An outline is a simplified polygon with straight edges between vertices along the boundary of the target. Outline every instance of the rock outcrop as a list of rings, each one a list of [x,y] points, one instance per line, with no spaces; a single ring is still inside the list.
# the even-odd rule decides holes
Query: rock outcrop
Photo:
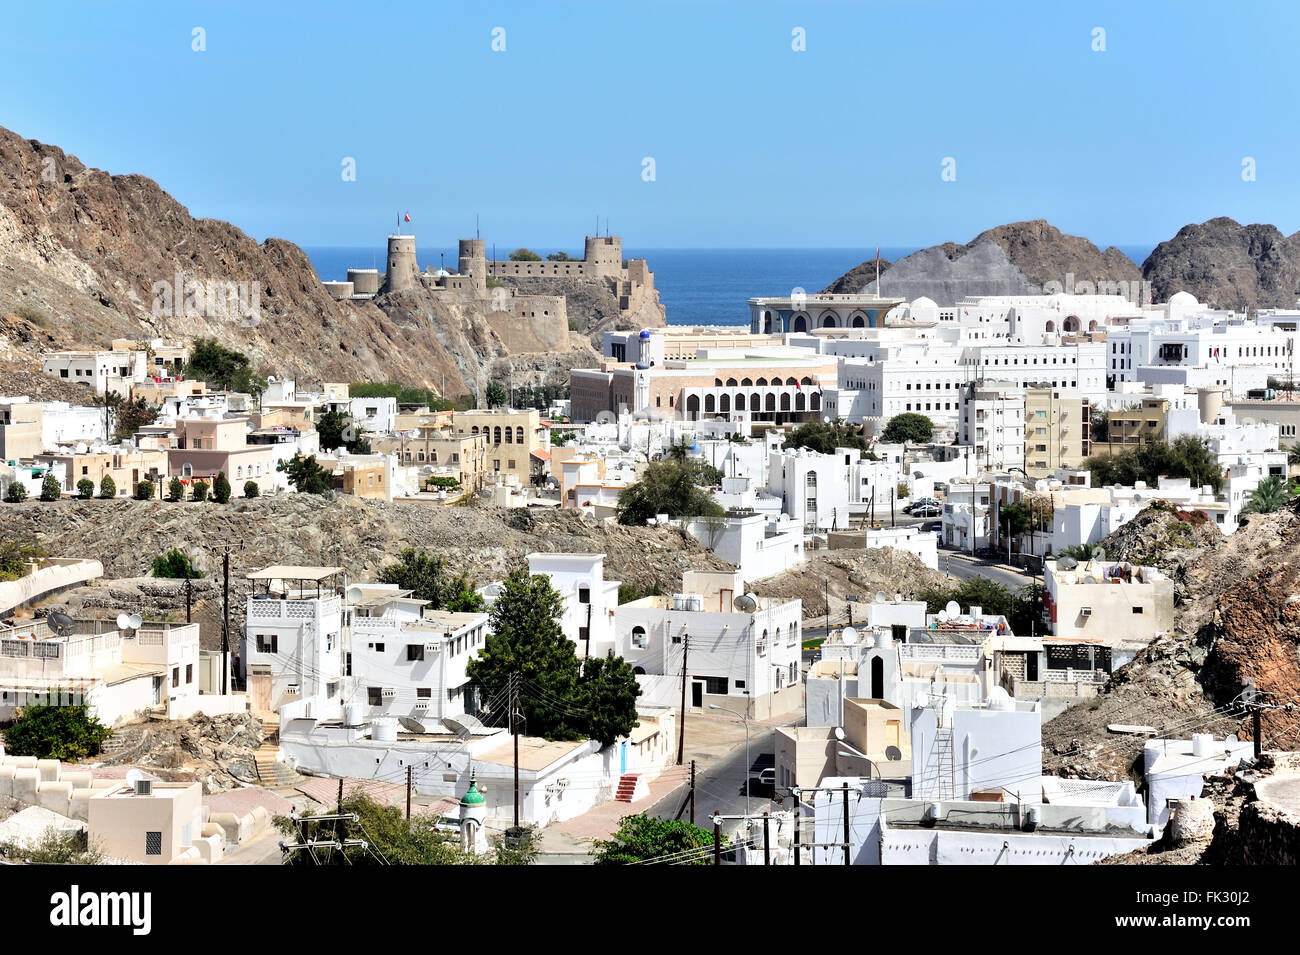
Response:
[[[1131,283],[1140,279],[1139,268],[1114,246],[1103,251],[1084,238],[1064,234],[1044,220],[1006,224],[983,232],[965,246],[949,242],[918,251],[893,263],[882,294],[913,299],[924,295],[941,305],[951,305],[965,297],[979,295],[1016,295],[1041,293],[1049,281],[1065,286],[1071,281],[1098,283]],[[876,293],[874,260],[863,263],[827,287],[827,291]]]
[[[1199,224],[1187,224],[1171,239],[1159,244],[1143,265],[1143,277],[1150,282],[1155,301],[1165,301],[1175,292],[1186,291],[1202,302],[1218,308],[1249,310],[1262,307],[1294,308],[1300,295],[1300,232],[1286,237],[1273,225],[1261,224],[1242,225],[1230,218],[1218,217]]]

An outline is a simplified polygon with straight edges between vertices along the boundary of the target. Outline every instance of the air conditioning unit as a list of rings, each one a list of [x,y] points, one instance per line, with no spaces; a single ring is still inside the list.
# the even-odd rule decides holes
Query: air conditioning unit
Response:
[[[396,698],[396,688],[392,687],[383,687],[381,691],[381,697],[387,700]]]
[[[419,712],[423,712],[427,711],[429,704],[429,699],[418,699],[413,705],[413,711]]]
[[[441,642],[431,641],[433,642],[427,642],[424,646],[425,654],[436,654],[440,652],[441,646]]]
[[[1082,616],[1086,617],[1091,616],[1092,611],[1092,607],[1082,607],[1080,612]]]
[[[151,795],[152,789],[152,779],[138,779],[134,781],[133,788],[135,795],[142,795],[146,796]]]

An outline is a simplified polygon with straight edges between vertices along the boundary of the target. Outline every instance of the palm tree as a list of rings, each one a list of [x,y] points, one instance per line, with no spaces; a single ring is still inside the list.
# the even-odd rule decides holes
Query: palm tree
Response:
[[[1249,502],[1242,510],[1242,514],[1255,513],[1270,513],[1276,511],[1289,500],[1291,495],[1284,477],[1276,474],[1263,479],[1251,494]]]
[[[1289,465],[1300,465],[1300,440],[1290,446],[1287,450]]]

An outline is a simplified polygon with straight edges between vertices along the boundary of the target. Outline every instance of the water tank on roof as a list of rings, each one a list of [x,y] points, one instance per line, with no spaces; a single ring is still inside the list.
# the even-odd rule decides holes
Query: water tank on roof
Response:
[[[1193,756],[1198,757],[1209,757],[1213,750],[1214,738],[1212,734],[1197,733],[1192,736],[1193,752]]]
[[[672,600],[672,609],[677,611],[698,612],[702,610],[702,596],[693,594],[674,594]]]
[[[356,703],[351,703],[344,706],[343,711],[344,725],[350,727],[358,727],[364,724],[366,712],[368,707],[364,704]]]
[[[398,725],[396,720],[391,718],[378,718],[372,721],[372,740],[388,742],[396,741],[397,737]]]

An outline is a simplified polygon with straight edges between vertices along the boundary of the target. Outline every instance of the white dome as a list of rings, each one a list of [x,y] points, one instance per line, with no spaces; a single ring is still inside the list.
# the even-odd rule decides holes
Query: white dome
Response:
[[[914,300],[909,304],[912,311],[920,309],[938,309],[937,303],[927,297],[923,296]]]
[[[1194,296],[1185,291],[1179,291],[1169,298],[1168,305],[1172,308],[1187,308],[1194,309],[1199,308],[1200,304]]]

